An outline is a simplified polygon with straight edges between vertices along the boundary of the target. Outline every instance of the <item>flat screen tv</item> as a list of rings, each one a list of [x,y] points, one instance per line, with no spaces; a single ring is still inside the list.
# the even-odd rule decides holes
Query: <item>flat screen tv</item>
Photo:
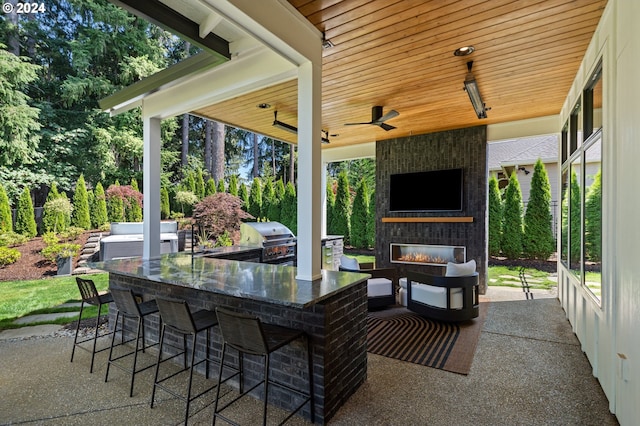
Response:
[[[390,205],[390,211],[401,212],[422,211],[426,212],[433,211],[462,211],[463,205],[463,168],[428,171],[410,173],[394,174],[390,175],[390,191],[389,195]]]

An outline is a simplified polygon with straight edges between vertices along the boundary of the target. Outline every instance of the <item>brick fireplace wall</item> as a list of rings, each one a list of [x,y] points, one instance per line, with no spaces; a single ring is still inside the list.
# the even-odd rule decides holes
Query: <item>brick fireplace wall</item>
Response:
[[[381,267],[395,267],[403,277],[407,270],[415,270],[439,275],[444,273],[445,267],[390,263],[390,243],[427,244],[437,244],[466,246],[466,260],[475,259],[479,276],[481,294],[486,293],[487,255],[487,182],[488,174],[486,148],[486,126],[474,127],[408,137],[378,141],[376,145],[376,244],[375,248],[376,266]],[[462,212],[389,212],[389,178],[391,174],[447,169],[464,168],[463,208]],[[452,216],[472,217],[474,222],[468,223],[382,223],[384,217],[402,218],[421,217],[449,217]],[[416,196],[429,197],[428,188],[416,188]]]

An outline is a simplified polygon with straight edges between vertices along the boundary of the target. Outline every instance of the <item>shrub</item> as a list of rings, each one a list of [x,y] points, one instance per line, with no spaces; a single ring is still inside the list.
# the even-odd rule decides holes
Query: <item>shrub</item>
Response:
[[[225,192],[225,184],[223,179],[220,179],[218,182],[217,188],[217,192]]]
[[[513,172],[506,190],[505,195],[504,211],[502,233],[502,241],[501,246],[502,252],[507,258],[512,259],[520,257],[522,250],[522,212],[523,208],[521,191],[519,183],[515,172]]]
[[[143,197],[141,193],[128,185],[114,185],[109,186],[106,192],[106,197],[109,216],[109,220],[112,222],[120,222],[126,220],[125,211],[127,210],[132,211],[132,204],[136,204],[141,208]],[[131,213],[130,217],[134,217]]]
[[[205,229],[211,236],[216,239],[227,231],[231,232],[235,231],[239,231],[242,220],[253,218],[250,214],[242,210],[242,201],[237,197],[227,193],[220,192],[213,195],[206,197],[195,205],[193,216],[197,223]]]
[[[131,190],[135,193],[128,196],[128,202],[129,203],[125,202],[125,216],[127,221],[132,222],[138,222],[142,221],[143,217],[142,210],[142,195],[139,190],[137,182],[134,178],[132,178],[131,185]],[[138,199],[136,193],[141,195]]]
[[[0,234],[0,247],[14,247],[26,243],[29,239],[28,237],[12,232],[5,232]]]
[[[248,191],[246,186],[243,182],[239,188],[239,193],[238,197],[242,200],[242,208],[244,211],[248,211],[249,207],[249,196]]]
[[[491,176],[489,180],[488,209],[489,209],[488,242],[488,248],[490,256],[497,256],[500,254],[502,217],[502,209],[503,211],[501,196],[497,180],[495,176]]]
[[[334,222],[335,197],[333,190],[333,185],[331,182],[327,182],[326,189],[326,221],[327,233],[331,235],[333,232],[332,226]]]
[[[0,233],[7,232],[12,232],[13,230],[12,215],[11,208],[7,194],[1,183],[0,186]]]
[[[524,219],[523,249],[526,257],[536,259],[547,260],[555,248],[552,226],[551,201],[551,191],[547,173],[542,161],[538,159],[534,167],[534,172],[532,177],[530,194]]]
[[[207,181],[205,187],[205,197],[211,195],[215,194],[217,192],[216,185],[214,179],[210,177]]]
[[[367,222],[367,243],[368,247],[375,247],[376,229],[376,205],[375,192],[372,192],[370,196],[369,205],[368,217]]]
[[[183,215],[185,212],[185,206],[189,212],[192,206],[198,203],[198,199],[196,195],[190,191],[178,191],[175,196],[175,200],[181,207]]]
[[[336,195],[336,199],[333,219],[334,217],[334,223],[331,229],[338,235],[343,235],[344,237],[345,244],[351,244],[350,233],[350,220],[351,212],[350,207],[351,203],[349,185],[346,172],[344,171],[339,174]]]
[[[261,217],[262,205],[262,192],[260,180],[258,178],[254,178],[251,187],[249,191],[249,206],[248,213],[257,218]]]
[[[15,232],[26,236],[33,239],[37,234],[37,225],[35,221],[34,208],[32,202],[30,191],[27,187],[24,187],[18,202]]]
[[[595,174],[593,182],[588,189],[585,202],[585,249],[587,258],[592,261],[597,262],[601,261],[602,241],[602,196],[601,173],[601,169]]]
[[[65,197],[59,196],[50,200],[46,201],[43,207],[43,213],[50,221],[45,228],[45,231],[57,233],[66,229],[66,218],[71,214],[74,209],[70,201]]]
[[[165,219],[169,218],[170,212],[170,207],[169,196],[167,188],[163,185],[160,190],[160,201],[161,219]]]
[[[363,178],[359,183],[356,192],[353,203],[352,213],[350,218],[351,240],[352,246],[358,248],[365,248],[368,246],[367,239],[367,224],[369,205],[369,197],[368,188],[366,183]]]
[[[91,229],[91,221],[90,217],[88,199],[86,186],[84,176],[81,174],[76,183],[76,188],[73,199],[72,225],[82,228],[86,230]]]
[[[236,175],[232,175],[229,180],[229,184],[228,191],[231,195],[237,196],[239,195],[238,180],[238,179]]]
[[[261,216],[266,218],[266,219],[271,221],[276,220],[269,216],[269,212],[272,208],[272,204],[276,203],[275,194],[275,190],[272,182],[269,178],[265,184],[262,191],[262,203]]]
[[[45,259],[51,263],[55,263],[58,258],[69,257],[73,257],[78,256],[81,246],[78,244],[67,242],[61,243],[57,234],[49,232],[42,236],[46,246],[41,250],[41,253]],[[75,228],[82,230],[81,228]]]
[[[0,247],[0,268],[14,263],[18,261],[21,257],[21,253],[17,249],[4,247]]]
[[[294,235],[297,234],[297,198],[295,188],[292,182],[288,182],[286,186],[286,190],[284,198],[282,202],[281,218],[281,222],[291,230]]]
[[[92,223],[93,227],[98,228],[109,222],[107,210],[106,198],[103,186],[99,181],[96,185],[94,192],[94,201],[92,210],[91,215]]]
[[[199,197],[197,198],[201,199],[205,197],[205,184],[204,179],[203,172],[201,168],[198,168],[195,173],[195,194]]]

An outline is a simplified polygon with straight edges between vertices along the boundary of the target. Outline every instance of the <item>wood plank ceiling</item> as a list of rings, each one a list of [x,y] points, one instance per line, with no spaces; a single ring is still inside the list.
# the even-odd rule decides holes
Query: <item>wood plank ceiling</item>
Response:
[[[606,4],[605,0],[288,0],[335,45],[323,51],[322,126],[331,134],[329,147],[343,146],[451,129],[490,124],[558,114]],[[199,110],[194,113],[295,144],[296,135],[272,127],[273,111],[278,109],[278,120],[297,126],[297,82],[291,81]],[[469,59],[473,61],[473,72],[486,105],[491,108],[486,119],[478,119],[463,87]],[[387,121],[397,129],[387,131],[372,125],[344,126],[349,122],[367,122],[371,120],[371,107],[381,105],[386,113],[393,108],[400,116]],[[476,52],[466,57],[453,56],[455,48],[473,44]],[[256,108],[261,103],[271,104],[269,109]]]

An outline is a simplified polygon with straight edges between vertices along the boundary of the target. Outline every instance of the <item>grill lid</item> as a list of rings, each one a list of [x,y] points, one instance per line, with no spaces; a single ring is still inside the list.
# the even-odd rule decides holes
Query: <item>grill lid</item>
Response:
[[[240,244],[244,245],[263,246],[266,244],[273,244],[277,242],[283,243],[295,241],[295,237],[289,228],[278,222],[246,222],[241,224],[240,229]]]

